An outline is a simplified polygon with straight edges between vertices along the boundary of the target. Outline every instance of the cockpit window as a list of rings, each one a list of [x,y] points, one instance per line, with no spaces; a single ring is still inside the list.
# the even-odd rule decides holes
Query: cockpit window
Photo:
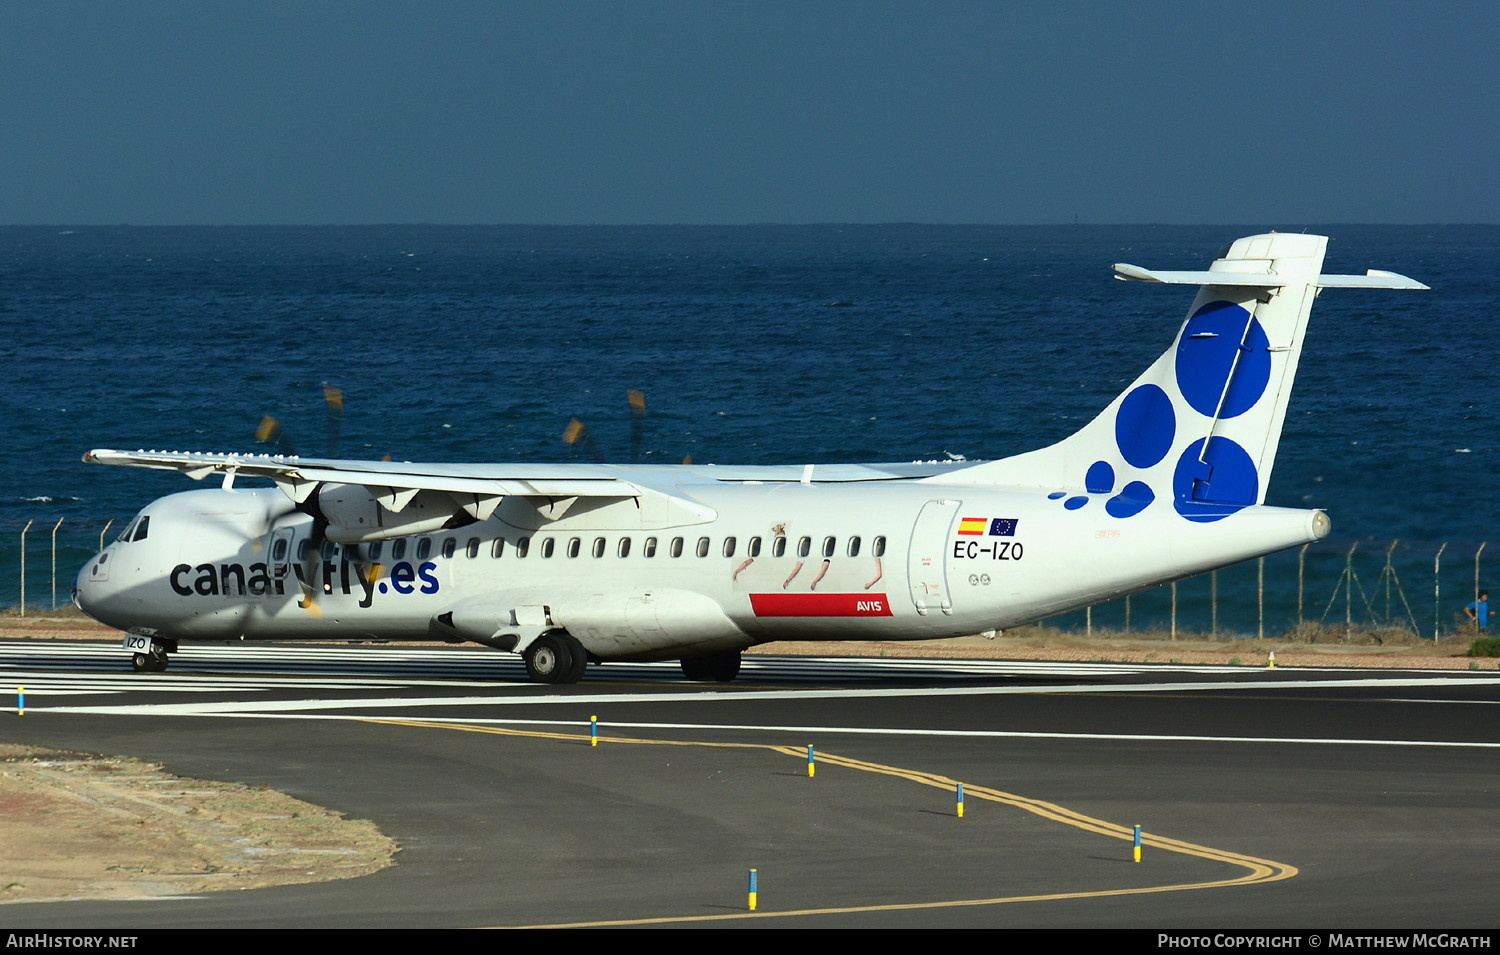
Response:
[[[146,539],[149,525],[149,516],[139,515],[130,521],[118,537],[116,541],[127,542]]]

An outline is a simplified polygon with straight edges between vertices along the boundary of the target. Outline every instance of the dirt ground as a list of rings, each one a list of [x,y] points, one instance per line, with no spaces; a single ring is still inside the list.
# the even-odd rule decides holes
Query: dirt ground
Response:
[[[369,821],[345,819],[339,814],[265,788],[175,777],[158,765],[134,759],[53,751],[20,744],[0,745],[0,903],[87,898],[129,899],[332,880],[368,874],[392,864],[397,847]]]
[[[155,765],[127,758],[48,751],[20,744],[0,745],[0,903],[78,898],[135,898],[350,878],[392,865],[397,846],[368,821],[354,820],[270,790],[172,776]],[[1342,628],[1309,628],[1275,639],[1217,639],[1204,635],[1096,633],[1088,636],[1033,626],[988,639],[977,637],[916,643],[773,643],[754,648],[750,653],[977,659],[1268,666],[1273,652],[1276,667],[1370,667],[1495,670],[1500,661],[1464,656],[1474,634],[1456,634],[1435,642],[1399,632],[1344,633]],[[0,638],[115,640],[121,634],[74,614],[23,618],[0,613]]]

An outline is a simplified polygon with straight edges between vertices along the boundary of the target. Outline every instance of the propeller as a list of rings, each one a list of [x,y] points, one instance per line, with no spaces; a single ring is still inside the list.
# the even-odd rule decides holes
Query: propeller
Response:
[[[312,529],[306,544],[306,552],[301,563],[302,573],[297,580],[303,596],[298,605],[316,617],[322,617],[317,602],[318,591],[331,585],[329,581],[320,581],[324,558],[322,551],[327,541],[328,520],[322,512],[318,502],[318,492],[314,492],[296,508],[312,517]],[[326,383],[321,386],[327,414],[327,453],[329,457],[336,457],[341,436],[344,408],[344,394],[340,387]],[[255,432],[256,440],[271,447],[275,454],[296,455],[297,451],[286,430],[277,418],[268,414],[263,416]]]
[[[642,456],[647,408],[647,400],[644,391],[632,388],[627,390],[626,395],[632,414],[630,464],[639,464]],[[563,431],[562,440],[587,457],[592,463],[601,464],[605,462],[603,451],[593,437],[586,424],[574,416]],[[684,457],[682,464],[690,465],[692,461],[690,453]]]

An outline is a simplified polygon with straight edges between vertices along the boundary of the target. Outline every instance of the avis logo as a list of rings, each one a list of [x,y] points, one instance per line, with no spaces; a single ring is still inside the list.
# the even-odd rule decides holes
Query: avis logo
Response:
[[[883,601],[877,600],[860,600],[856,602],[856,612],[881,613],[884,611],[884,606]]]

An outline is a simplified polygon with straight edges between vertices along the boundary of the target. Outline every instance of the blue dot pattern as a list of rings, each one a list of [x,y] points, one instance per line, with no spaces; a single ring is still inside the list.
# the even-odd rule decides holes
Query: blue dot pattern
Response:
[[[1156,385],[1146,384],[1133,389],[1123,401],[1116,418],[1115,429],[1116,443],[1126,462],[1134,467],[1143,469],[1151,467],[1162,461],[1170,450],[1175,433],[1175,415],[1170,398],[1163,389]]]
[[[1269,341],[1259,322],[1243,307],[1228,302],[1214,302],[1203,306],[1187,322],[1176,349],[1175,370],[1179,391],[1193,409],[1208,417],[1234,418],[1253,407],[1264,392],[1269,379],[1270,365]],[[1227,393],[1224,386],[1227,379],[1230,383]]]
[[[1174,508],[1184,517],[1195,522],[1206,522],[1218,520],[1254,503],[1258,493],[1258,475],[1252,458],[1240,445],[1226,438],[1216,436],[1209,439],[1199,439],[1188,446],[1179,458],[1173,476]]]
[[[1231,419],[1253,408],[1266,393],[1271,371],[1269,340],[1259,321],[1241,305],[1220,301],[1205,304],[1187,320],[1173,353],[1173,380],[1185,404],[1205,418]],[[1143,512],[1157,500],[1157,493],[1144,480],[1130,480],[1115,494],[1119,466],[1145,471],[1165,461],[1178,435],[1178,417],[1172,396],[1159,384],[1136,385],[1121,401],[1114,420],[1114,443],[1122,464],[1100,459],[1091,463],[1084,476],[1085,495],[1070,495],[1064,491],[1049,492],[1048,500],[1060,500],[1070,512],[1087,506],[1095,495],[1110,495],[1103,505],[1108,516],[1122,520]],[[1260,481],[1253,458],[1239,443],[1222,436],[1196,440],[1182,451],[1172,471],[1172,508],[1183,518],[1198,523],[1218,521],[1256,502]]]
[[[1114,470],[1108,462],[1102,461],[1097,461],[1088,469],[1085,479],[1085,489],[1092,494],[1107,493],[1113,489],[1115,477]]]

